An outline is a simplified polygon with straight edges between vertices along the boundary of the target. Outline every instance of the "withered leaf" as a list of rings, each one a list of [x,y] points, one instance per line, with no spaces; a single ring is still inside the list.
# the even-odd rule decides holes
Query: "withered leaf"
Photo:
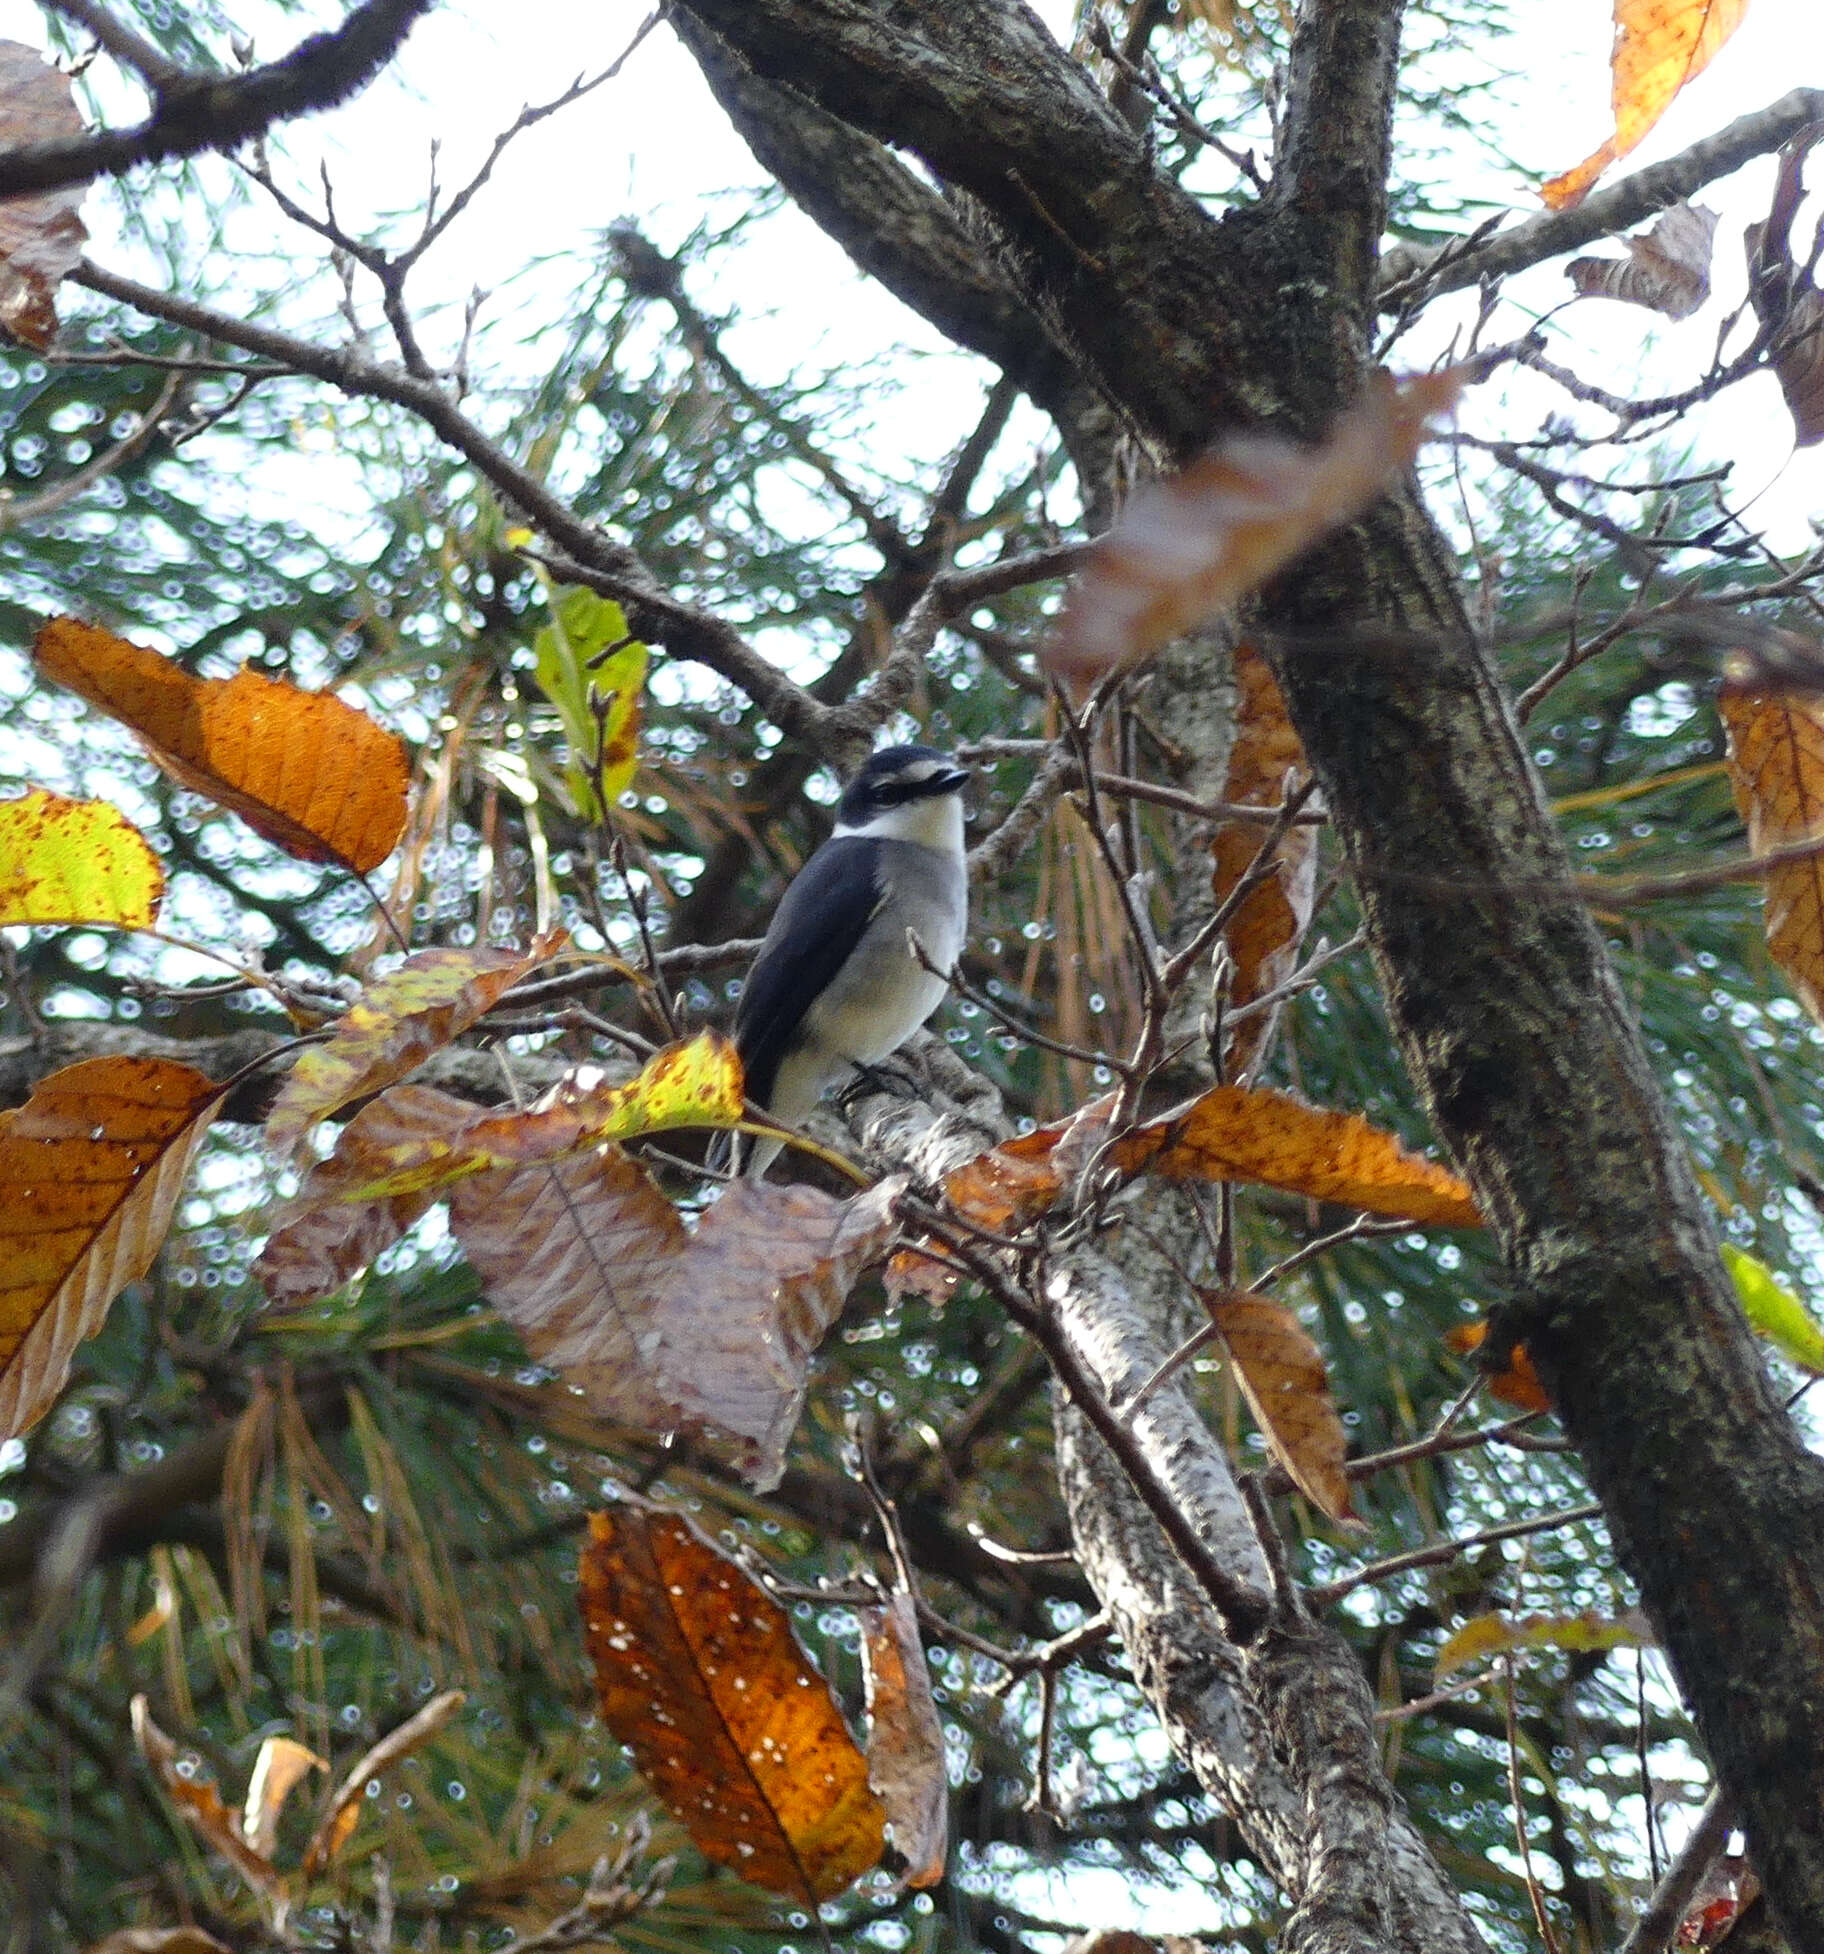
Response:
[[[1623,239],[1629,255],[1626,259],[1578,258],[1567,265],[1567,274],[1580,293],[1644,305],[1676,320],[1696,313],[1709,297],[1712,248],[1718,214],[1704,207],[1683,203],[1670,208],[1646,234]]]
[[[1291,977],[1316,898],[1317,830],[1300,824],[1289,829],[1276,843],[1270,873],[1242,901],[1222,934],[1234,964],[1229,1000],[1237,1008],[1251,1003]],[[1279,804],[1289,772],[1304,772],[1304,755],[1273,674],[1258,649],[1244,642],[1235,649],[1236,727],[1223,799],[1238,805],[1271,806]],[[1212,841],[1213,893],[1218,905],[1234,891],[1256,858],[1264,834],[1259,827],[1238,822],[1219,827]],[[1227,1054],[1231,1073],[1243,1073],[1270,1031],[1272,1019],[1264,1013],[1241,1021],[1228,1035]]]
[[[1538,1649],[1557,1649],[1582,1654],[1655,1646],[1655,1639],[1644,1617],[1636,1611],[1617,1619],[1585,1611],[1570,1616],[1531,1615],[1516,1619],[1495,1612],[1476,1617],[1447,1637],[1434,1658],[1434,1681],[1439,1684],[1476,1661],[1495,1655]]]
[[[147,1698],[142,1693],[131,1700],[130,1713],[135,1742],[172,1804],[222,1858],[226,1859],[255,1890],[268,1894],[283,1891],[283,1882],[270,1861],[244,1839],[238,1810],[225,1805],[214,1786],[180,1770],[177,1747],[150,1716]]]
[[[164,874],[153,848],[124,815],[103,800],[75,800],[34,787],[18,798],[0,801],[0,924],[90,923],[123,928],[147,928],[156,922],[164,888]]]
[[[248,1845],[263,1857],[271,1859],[282,1811],[291,1793],[312,1769],[328,1770],[328,1763],[304,1745],[285,1735],[272,1735],[263,1740],[248,1782],[239,1828]]]
[[[1821,853],[1770,865],[1764,874],[1764,927],[1771,954],[1814,1019],[1824,1022],[1824,697],[1801,693],[1742,693],[1725,691],[1717,705],[1726,731],[1729,774],[1753,855],[1759,858],[1816,839]]]
[[[1635,150],[1683,87],[1705,68],[1745,17],[1748,0],[1614,0],[1615,37],[1611,60],[1615,132],[1579,165],[1543,185],[1541,195],[1551,209],[1566,209],[1582,201],[1595,181],[1611,164]]]
[[[1312,1107],[1276,1089],[1217,1086],[1178,1112],[1142,1125],[1116,1142],[1110,1157],[1128,1172],[1146,1171],[1173,1178],[1255,1182],[1372,1213],[1434,1226],[1480,1227],[1483,1223],[1467,1184],[1446,1169],[1409,1152],[1396,1137],[1357,1115]]]
[[[653,1431],[698,1430],[732,1440],[741,1470],[763,1488],[776,1483],[803,1398],[808,1360],[864,1268],[884,1254],[895,1233],[894,1206],[904,1183],[888,1180],[845,1202],[811,1188],[742,1181],[729,1188],[691,1232],[643,1170],[616,1148],[524,1167],[491,1171],[460,1182],[451,1200],[451,1225],[498,1312],[519,1329],[532,1353],[583,1393],[594,1411]]]
[[[835,1895],[880,1860],[886,1814],[868,1784],[868,1767],[820,1675],[807,1663],[779,1606],[742,1571],[676,1517],[625,1504],[593,1515],[581,1565],[583,1618],[605,1724],[633,1752],[637,1768],[707,1857],[759,1886],[812,1906]]]
[[[1520,1411],[1539,1413],[1552,1410],[1551,1401],[1524,1344],[1513,1344],[1500,1368],[1487,1369],[1484,1374],[1485,1387],[1493,1398]],[[1482,1321],[1456,1326],[1446,1332],[1444,1340],[1447,1347],[1462,1355],[1474,1355],[1487,1341],[1488,1324]]]
[[[402,1078],[481,1018],[512,985],[568,946],[568,932],[555,929],[538,938],[529,949],[439,947],[419,951],[367,987],[326,1043],[302,1050],[272,1109],[265,1126],[268,1143],[282,1154],[295,1151],[314,1125],[348,1104]]]
[[[59,284],[80,260],[87,233],[79,214],[86,184],[0,200],[0,327],[25,344],[41,349],[50,346],[58,327],[54,301]],[[0,41],[0,149],[83,135],[83,122],[75,104],[71,78],[47,64],[36,50],[13,41]]]
[[[1824,120],[1808,125],[1784,147],[1768,221],[1746,226],[1744,241],[1748,264],[1750,298],[1761,324],[1774,332],[1769,359],[1794,422],[1796,446],[1807,446],[1824,439],[1824,295],[1794,256],[1791,233],[1804,192],[1803,173],[1806,156],[1824,135]]]
[[[902,1590],[893,1594],[883,1606],[859,1609],[868,1725],[868,1780],[883,1805],[895,1849],[907,1865],[901,1882],[910,1889],[934,1886],[942,1880],[947,1860],[948,1786],[942,1725],[935,1704],[912,1596]]]
[[[305,1879],[312,1878],[333,1860],[357,1826],[367,1785],[424,1746],[457,1715],[466,1703],[466,1693],[459,1689],[442,1692],[423,1705],[416,1713],[377,1741],[348,1772],[334,1794],[303,1858],[302,1869]]]
[[[1331,1393],[1322,1354],[1289,1307],[1262,1296],[1240,1292],[1206,1292],[1205,1303],[1230,1358],[1237,1381],[1272,1454],[1305,1497],[1332,1521],[1341,1525],[1357,1524],[1345,1470],[1348,1441]]]
[[[1257,587],[1323,535],[1363,512],[1409,464],[1426,436],[1426,423],[1453,405],[1465,376],[1455,369],[1397,383],[1377,374],[1360,402],[1340,417],[1323,442],[1311,448],[1272,436],[1232,435],[1178,475],[1140,488],[1079,577],[1044,656],[1045,665],[1076,695],[1086,694],[1107,673],[1126,669]]]
[[[22,1432],[47,1410],[64,1383],[77,1346],[99,1330],[116,1295],[149,1268],[170,1225],[187,1173],[221,1098],[222,1088],[191,1067],[154,1059],[115,1057],[84,1061],[44,1078],[25,1105],[0,1117],[0,1440]]]
[[[397,1240],[428,1210],[436,1196],[423,1191],[357,1201],[350,1196],[379,1177],[394,1149],[420,1139],[454,1132],[478,1114],[472,1103],[410,1081],[382,1093],[345,1125],[330,1156],[310,1167],[296,1195],[280,1209],[253,1270],[274,1302],[285,1306],[328,1295],[356,1276]]]
[[[269,841],[307,862],[335,862],[362,874],[378,867],[391,853],[406,825],[409,764],[403,744],[361,712],[328,693],[313,693],[245,670],[226,681],[194,678],[171,660],[77,619],[60,616],[39,627],[32,654],[39,670],[129,726],[173,779],[229,808]]]

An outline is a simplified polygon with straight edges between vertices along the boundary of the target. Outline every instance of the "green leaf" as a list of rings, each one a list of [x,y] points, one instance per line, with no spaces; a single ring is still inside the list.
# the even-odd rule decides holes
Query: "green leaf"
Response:
[[[1726,1243],[1721,1252],[1750,1325],[1794,1365],[1814,1375],[1824,1375],[1824,1330],[1799,1296],[1757,1257]]]
[[[640,710],[649,657],[646,645],[630,636],[622,606],[583,587],[557,589],[551,597],[551,621],[537,633],[534,644],[536,682],[560,715],[570,753],[565,776],[574,811],[583,818],[601,822],[637,768]]]

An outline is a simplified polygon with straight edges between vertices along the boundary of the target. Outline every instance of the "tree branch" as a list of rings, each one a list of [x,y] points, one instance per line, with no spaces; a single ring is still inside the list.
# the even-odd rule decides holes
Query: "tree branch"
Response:
[[[140,53],[116,45],[119,37],[102,34],[91,9],[67,8],[152,85],[156,104],[148,119],[129,129],[18,146],[0,153],[0,196],[12,196],[82,183],[142,164],[230,148],[283,121],[329,108],[349,98],[376,76],[434,0],[364,0],[337,29],[309,37],[284,58],[234,77],[180,72],[161,60],[150,69]]]

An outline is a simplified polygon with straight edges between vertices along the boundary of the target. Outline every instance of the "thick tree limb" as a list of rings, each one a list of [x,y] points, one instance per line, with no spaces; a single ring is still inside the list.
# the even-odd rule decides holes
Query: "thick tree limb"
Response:
[[[1824,115],[1824,89],[1800,88],[1693,145],[1677,155],[1633,173],[1568,210],[1535,215],[1466,250],[1450,244],[1426,251],[1403,245],[1384,254],[1379,267],[1378,298],[1383,309],[1420,292],[1430,297],[1516,272],[1624,230],[1688,198],[1706,184],[1730,174],[1758,156],[1778,149],[1806,124]]]
[[[19,146],[0,153],[0,197],[46,190],[120,173],[141,164],[226,149],[263,133],[277,123],[337,105],[373,80],[434,0],[364,0],[337,29],[312,36],[283,58],[236,76],[181,73],[161,61],[153,68],[137,53],[130,60],[154,89],[153,114],[133,128]]]

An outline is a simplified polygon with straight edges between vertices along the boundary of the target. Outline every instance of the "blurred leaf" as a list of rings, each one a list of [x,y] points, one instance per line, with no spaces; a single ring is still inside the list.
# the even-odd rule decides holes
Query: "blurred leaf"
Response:
[[[1466,375],[1452,369],[1397,383],[1377,372],[1361,401],[1338,418],[1324,442],[1312,448],[1265,435],[1231,435],[1178,475],[1140,487],[1081,573],[1044,655],[1045,664],[1073,694],[1082,695],[1109,673],[1126,669],[1259,586],[1323,535],[1358,515],[1409,465],[1426,436],[1426,422],[1453,406]]]
[[[77,1346],[100,1328],[116,1295],[148,1270],[171,1223],[191,1163],[221,1100],[223,1088],[193,1068],[163,1060],[116,1057],[84,1061],[42,1079],[26,1104],[0,1116],[0,1438],[13,1437],[39,1419],[61,1390]]]
[[[75,618],[58,617],[41,625],[33,647],[37,668],[136,731],[155,760],[180,783],[234,811],[258,833],[301,860],[337,863],[363,875],[387,860],[405,827],[410,766],[403,744],[362,713],[328,693],[314,693],[244,670],[228,681],[196,679],[169,659]]]
[[[1759,857],[1816,839],[1824,852],[1824,697],[1782,691],[1773,695],[1725,690],[1716,705],[1727,733],[1730,776],[1753,856]],[[1809,855],[1770,866],[1764,873],[1764,927],[1771,954],[1814,1019],[1824,1022],[1824,856]]]
[[[1796,1292],[1757,1257],[1725,1242],[1720,1250],[1750,1325],[1796,1366],[1814,1375],[1824,1375],[1824,1329]]]
[[[1668,210],[1646,234],[1623,239],[1629,255],[1626,259],[1580,258],[1572,261],[1565,270],[1580,294],[1606,297],[1648,307],[1678,320],[1697,312],[1709,296],[1712,249],[1718,214],[1704,207],[1682,202]]]
[[[576,814],[587,820],[602,822],[637,770],[641,700],[649,659],[648,647],[630,635],[621,605],[588,589],[573,586],[552,593],[551,620],[534,639],[536,683],[559,713],[569,749],[566,780]],[[600,718],[591,703],[592,696],[602,707]]]
[[[129,1928],[116,1931],[90,1947],[86,1954],[232,1954],[224,1944],[199,1927],[164,1928]]]
[[[1232,1362],[1236,1378],[1270,1451],[1297,1487],[1327,1518],[1340,1525],[1359,1526],[1344,1469],[1348,1440],[1331,1394],[1323,1355],[1289,1307],[1256,1294],[1208,1291],[1202,1297]]]
[[[568,932],[555,929],[538,938],[526,952],[500,948],[432,948],[417,952],[365,989],[326,1043],[302,1050],[266,1122],[267,1143],[282,1154],[294,1152],[316,1124],[346,1105],[400,1079],[483,1017],[512,985],[569,946]]]
[[[1792,227],[1804,193],[1803,170],[1806,157],[1824,134],[1824,122],[1813,122],[1784,146],[1768,221],[1747,226],[1744,235],[1751,301],[1762,324],[1776,330],[1770,361],[1794,421],[1796,446],[1808,446],[1824,439],[1824,295],[1816,285],[1810,258],[1801,266],[1792,247]]]
[[[54,299],[60,282],[79,263],[87,234],[79,213],[87,187],[86,183],[0,200],[0,326],[24,343],[39,349],[50,347],[58,328]],[[84,123],[74,101],[71,78],[45,62],[36,50],[12,41],[0,41],[0,149],[84,136]]]
[[[883,1606],[859,1609],[868,1729],[868,1784],[881,1801],[895,1850],[907,1864],[901,1884],[914,1889],[936,1886],[943,1879],[948,1855],[948,1786],[943,1729],[934,1699],[913,1596],[903,1590],[894,1593]]]
[[[1655,1639],[1642,1618],[1611,1619],[1586,1611],[1568,1616],[1531,1615],[1516,1620],[1495,1612],[1478,1616],[1447,1637],[1435,1657],[1434,1679],[1437,1685],[1479,1659],[1526,1650],[1553,1649],[1582,1654],[1655,1646]]]
[[[1524,1344],[1515,1344],[1509,1351],[1505,1366],[1499,1370],[1484,1373],[1485,1387],[1497,1400],[1523,1411],[1539,1413],[1552,1410],[1551,1403]],[[1460,1354],[1472,1355],[1486,1342],[1488,1326],[1486,1321],[1453,1326],[1445,1335],[1445,1345]]]
[[[151,846],[128,819],[105,801],[78,801],[35,787],[19,798],[0,802],[0,924],[90,923],[123,928],[150,927],[156,922],[164,889],[164,873]]]
[[[604,1721],[706,1857],[753,1883],[812,1906],[841,1892],[879,1861],[886,1813],[868,1786],[868,1768],[824,1682],[802,1654],[783,1611],[751,1578],[678,1519],[626,1504],[593,1515],[581,1565],[583,1617]]]
[[[530,1351],[583,1393],[592,1409],[660,1435],[680,1428],[723,1434],[735,1440],[740,1468],[762,1488],[776,1484],[803,1398],[808,1360],[866,1265],[882,1256],[897,1229],[893,1211],[902,1183],[888,1181],[846,1202],[807,1187],[743,1181],[731,1185],[691,1233],[642,1169],[615,1147],[542,1164],[494,1171],[458,1185],[450,1222],[496,1310],[519,1329]]]
[[[245,1842],[263,1858],[271,1858],[283,1809],[292,1791],[312,1769],[328,1770],[328,1761],[288,1736],[272,1735],[263,1740],[250,1775],[240,1825]]]
[[[1615,39],[1611,60],[1615,132],[1579,165],[1544,184],[1541,195],[1552,210],[1566,209],[1582,201],[1595,181],[1611,164],[1632,152],[1653,128],[1677,94],[1702,71],[1743,20],[1749,0],[1614,0]]]

